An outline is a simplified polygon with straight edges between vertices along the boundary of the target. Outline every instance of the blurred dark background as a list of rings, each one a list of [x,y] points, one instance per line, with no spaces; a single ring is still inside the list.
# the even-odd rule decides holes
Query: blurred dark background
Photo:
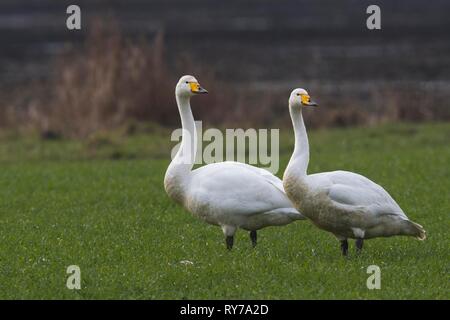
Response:
[[[195,0],[63,1],[45,0],[33,1],[1,0],[0,5],[0,126],[17,128],[36,129],[43,133],[79,137],[100,130],[147,121],[166,126],[178,126],[178,118],[173,95],[175,82],[182,74],[194,74],[211,93],[207,98],[196,100],[195,117],[211,124],[232,126],[251,125],[258,127],[288,123],[287,98],[293,87],[305,87],[323,108],[308,119],[311,126],[337,126],[364,125],[397,121],[450,121],[450,2],[445,0],[423,1],[419,0],[373,1],[352,0],[218,1]],[[69,4],[80,5],[82,13],[82,31],[71,31],[66,28],[66,9]],[[374,3],[381,7],[382,29],[373,31],[366,29],[366,7]]]

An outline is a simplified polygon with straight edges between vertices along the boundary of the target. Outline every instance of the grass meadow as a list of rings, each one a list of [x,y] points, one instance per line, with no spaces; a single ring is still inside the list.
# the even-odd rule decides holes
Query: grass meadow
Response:
[[[310,130],[311,154],[309,173],[341,169],[361,173],[385,187],[393,196],[411,219],[423,225],[429,237],[423,242],[404,237],[385,238],[366,241],[362,255],[355,256],[353,241],[350,245],[350,256],[346,259],[341,256],[338,241],[330,234],[319,230],[307,221],[299,221],[284,227],[267,228],[260,231],[257,248],[252,248],[247,232],[238,231],[233,251],[226,251],[220,228],[203,223],[167,198],[163,186],[163,177],[170,159],[170,133],[167,129],[149,128],[130,134],[119,132],[100,134],[81,141],[59,139],[45,140],[33,135],[22,136],[13,132],[2,132],[0,139],[0,299],[14,299],[284,299],[449,299],[449,279],[450,255],[449,248],[450,188],[450,123],[384,125],[368,128]],[[290,128],[281,128],[280,178],[293,148],[293,136]],[[77,264],[81,269],[81,290],[66,289],[66,267]],[[374,264],[381,268],[381,290],[370,290],[366,287],[367,267]],[[182,264],[186,259],[193,264]]]

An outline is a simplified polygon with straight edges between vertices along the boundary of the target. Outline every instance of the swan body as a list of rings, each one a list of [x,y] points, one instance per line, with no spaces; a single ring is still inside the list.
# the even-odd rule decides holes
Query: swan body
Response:
[[[413,236],[421,240],[426,239],[426,233],[422,226],[409,220],[405,213],[385,189],[362,175],[346,171],[336,171],[307,175],[307,168],[309,160],[309,148],[307,136],[302,116],[302,107],[316,104],[311,102],[308,93],[303,89],[296,89],[292,92],[289,102],[290,111],[295,133],[295,149],[284,175],[283,182],[286,193],[297,209],[313,222],[318,227],[332,233],[340,240],[343,254],[347,254],[348,247],[347,238],[357,239],[357,248],[359,252],[362,248],[363,239],[401,235]]]
[[[282,181],[268,171],[242,163],[229,161],[211,164],[192,170],[196,152],[197,139],[194,120],[189,103],[190,99],[196,92],[192,90],[191,85],[202,90],[195,78],[191,76],[183,76],[179,81],[176,88],[176,94],[177,102],[182,121],[183,131],[180,149],[172,161],[167,170],[164,181],[165,190],[171,198],[185,207],[189,212],[208,223],[221,226],[226,238],[227,247],[231,250],[235,231],[239,228],[250,231],[253,244],[256,245],[256,230],[269,226],[285,225],[296,220],[306,219],[293,206],[284,191]]]
[[[211,164],[192,171],[191,175],[183,201],[184,206],[195,215],[211,224],[223,226],[238,227],[250,231],[273,225],[284,225],[302,217],[293,207],[282,188],[282,181],[263,169],[259,169],[242,163],[228,161],[220,163]]]

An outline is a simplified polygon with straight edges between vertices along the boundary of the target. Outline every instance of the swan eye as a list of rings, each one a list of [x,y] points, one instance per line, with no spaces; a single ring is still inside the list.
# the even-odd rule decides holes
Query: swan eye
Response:
[[[184,82],[187,84],[189,84],[189,81]]]
[[[297,96],[300,96],[299,92],[298,94],[297,92]]]

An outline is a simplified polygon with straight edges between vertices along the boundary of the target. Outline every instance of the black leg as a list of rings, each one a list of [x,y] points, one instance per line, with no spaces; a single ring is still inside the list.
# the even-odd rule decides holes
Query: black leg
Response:
[[[343,256],[347,256],[348,250],[348,243],[347,239],[339,241],[341,242],[341,249]]]
[[[250,232],[250,238],[252,242],[252,246],[255,247],[256,247],[257,241],[257,231],[255,230],[251,231]]]
[[[226,236],[226,246],[228,250],[231,250],[233,246],[234,241],[234,237],[232,236]]]
[[[359,254],[361,251],[363,247],[363,241],[365,241],[361,238],[357,238],[359,239],[356,239],[356,252]]]

